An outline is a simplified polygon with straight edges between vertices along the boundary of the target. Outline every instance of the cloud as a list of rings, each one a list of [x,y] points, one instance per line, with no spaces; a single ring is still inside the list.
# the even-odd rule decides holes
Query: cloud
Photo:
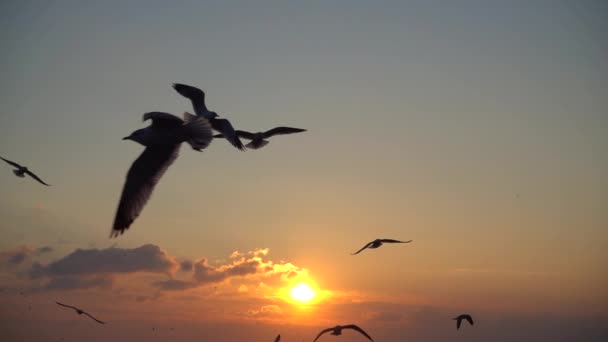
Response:
[[[43,289],[46,290],[67,290],[78,289],[101,288],[107,288],[111,287],[112,283],[112,278],[109,276],[98,276],[88,277],[70,276],[61,277],[51,278],[45,285]]]
[[[247,312],[248,316],[259,317],[269,317],[281,315],[283,311],[282,310],[278,305],[265,305],[258,309],[254,309],[250,310]]]
[[[22,245],[15,248],[8,250],[0,252],[0,262],[14,266],[20,265],[22,263],[27,259],[32,256],[38,256],[47,253],[52,252],[53,248],[49,246],[45,246],[38,248],[33,247],[28,245]]]
[[[185,260],[187,261],[182,261],[180,264],[180,270],[185,272],[192,271],[193,267],[193,262],[189,260]]]
[[[151,244],[147,244],[137,248],[131,249],[125,249],[112,247],[105,249],[78,249],[64,257],[47,265],[35,264],[30,273],[31,277],[36,278],[48,276],[65,276],[88,275],[129,273],[141,272],[158,273],[165,273],[169,274],[173,272],[177,269],[177,263],[174,258],[170,256],[159,247]]]

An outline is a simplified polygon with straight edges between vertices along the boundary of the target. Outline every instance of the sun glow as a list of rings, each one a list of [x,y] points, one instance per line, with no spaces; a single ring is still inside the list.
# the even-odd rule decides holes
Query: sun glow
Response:
[[[316,293],[308,284],[304,283],[300,283],[291,289],[290,294],[292,299],[304,303],[310,302],[316,295]]]

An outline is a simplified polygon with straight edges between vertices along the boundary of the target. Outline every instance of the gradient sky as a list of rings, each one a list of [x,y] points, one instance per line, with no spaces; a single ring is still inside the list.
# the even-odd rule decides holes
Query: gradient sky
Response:
[[[606,341],[608,312],[608,93],[608,5],[602,1],[307,1],[178,1],[3,1],[0,5],[0,104],[0,155],[30,167],[54,187],[14,177],[8,164],[0,167],[0,329],[8,341],[54,340],[77,341],[271,341],[280,332],[284,341],[311,341],[320,329],[338,324],[358,323],[378,341],[508,341],[519,340]],[[170,87],[176,81],[204,88],[209,108],[230,119],[237,128],[255,131],[282,125],[309,129],[305,133],[275,138],[262,150],[241,152],[219,139],[201,154],[183,146],[180,157],[161,180],[147,206],[129,231],[115,240],[108,237],[126,172],[143,147],[120,138],[143,126],[141,115],[147,111],[192,112],[190,104]],[[319,294],[313,305],[300,305],[287,298],[288,288],[301,281],[314,285]],[[378,236],[415,241],[411,244],[384,247],[352,256],[348,254]],[[54,305],[56,300],[80,306],[110,323],[104,327]],[[472,314],[477,324],[457,331],[451,318],[466,311]],[[364,341],[363,337],[347,332],[339,341]]]

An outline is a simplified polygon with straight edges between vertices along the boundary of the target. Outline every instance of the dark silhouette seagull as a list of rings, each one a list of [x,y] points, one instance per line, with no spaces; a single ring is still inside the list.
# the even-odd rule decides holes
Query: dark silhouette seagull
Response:
[[[235,147],[240,150],[244,150],[245,148],[237,135],[231,123],[227,119],[219,118],[217,113],[207,109],[205,102],[205,93],[200,89],[193,86],[176,83],[172,86],[177,92],[191,101],[194,111],[196,115],[204,117],[209,120],[213,129],[219,132]]]
[[[207,147],[212,139],[212,133],[210,125],[206,118],[184,112],[184,120],[168,113],[158,112],[150,112],[143,115],[143,121],[151,120],[152,124],[146,128],[137,130],[122,140],[132,140],[147,147],[132,165],[127,174],[114,222],[111,237],[115,237],[125,232],[139,215],[152,193],[153,189],[167,169],[177,159],[181,142],[187,142],[194,149],[199,151]]]
[[[387,243],[409,243],[413,241],[414,240],[402,241],[390,239],[377,239],[375,240],[370,242],[363,247],[355,253],[350,254],[355,255],[367,248],[371,249],[375,249],[381,246],[382,244]]]
[[[342,326],[338,325],[332,328],[328,328],[320,332],[314,340],[313,342],[317,340],[320,336],[324,334],[324,333],[331,332],[331,336],[332,335],[338,336],[342,334],[342,330],[345,329],[352,329],[357,331],[362,334],[370,340],[373,341],[373,339],[362,329],[356,325],[352,324],[350,325],[344,325]]]
[[[281,338],[281,337],[280,333],[279,335],[277,335],[274,341],[275,342],[279,342]]]
[[[453,319],[453,320],[457,320],[457,329],[458,331],[460,327],[463,320],[465,320],[469,322],[472,326],[474,323],[472,317],[468,314],[462,314],[454,318]]]
[[[88,313],[78,308],[64,304],[63,304],[59,302],[55,302],[59,305],[65,307],[70,308],[74,310],[80,315],[84,314],[88,316],[94,320],[101,324],[105,324],[105,323],[97,319]]]
[[[40,183],[47,186],[51,185],[46,183],[45,182],[32,172],[28,170],[28,168],[17,163],[6,159],[1,157],[0,158],[0,159],[4,160],[7,163],[15,167],[17,169],[13,170],[13,171],[15,175],[22,178],[25,177],[25,173]]]
[[[258,149],[263,147],[269,143],[266,139],[276,135],[283,135],[304,132],[307,130],[305,129],[286,127],[277,127],[272,129],[265,132],[259,132],[253,133],[245,131],[240,130],[236,130],[236,135],[240,138],[251,140],[252,141],[245,145],[247,148],[254,149]],[[216,138],[224,138],[224,134],[218,134],[213,136]]]

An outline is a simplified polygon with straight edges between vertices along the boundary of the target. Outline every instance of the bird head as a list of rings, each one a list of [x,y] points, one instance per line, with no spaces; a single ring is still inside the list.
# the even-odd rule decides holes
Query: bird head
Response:
[[[146,145],[145,142],[144,129],[140,129],[133,132],[128,136],[124,137],[122,140],[131,140],[139,143],[145,146]]]

